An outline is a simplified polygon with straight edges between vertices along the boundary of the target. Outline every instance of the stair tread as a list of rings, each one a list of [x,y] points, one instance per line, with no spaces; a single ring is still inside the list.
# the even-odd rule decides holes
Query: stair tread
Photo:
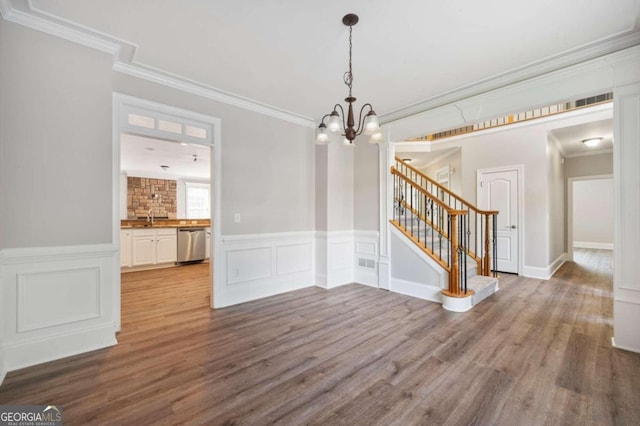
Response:
[[[498,290],[498,280],[496,277],[492,277],[477,275],[469,278],[467,284],[467,288],[474,291],[474,293],[472,301],[472,305],[476,305],[483,300],[492,295]]]

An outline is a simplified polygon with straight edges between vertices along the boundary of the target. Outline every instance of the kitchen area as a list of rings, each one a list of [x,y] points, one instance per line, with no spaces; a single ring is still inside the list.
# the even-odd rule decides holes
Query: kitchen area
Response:
[[[120,234],[121,272],[125,273],[162,268],[175,268],[209,261],[211,254],[211,232],[210,148],[206,146],[163,140],[123,133],[121,137],[120,204]]]

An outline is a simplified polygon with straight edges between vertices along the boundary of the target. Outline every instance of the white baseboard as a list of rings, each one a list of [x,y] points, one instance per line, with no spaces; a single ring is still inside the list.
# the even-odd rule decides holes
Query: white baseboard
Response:
[[[523,276],[530,278],[534,278],[539,279],[546,280],[550,279],[561,266],[566,262],[567,258],[567,253],[563,253],[565,254],[560,255],[556,260],[546,267],[536,267],[524,265],[523,268]]]
[[[637,292],[633,292],[629,291],[626,297],[614,296],[613,307],[614,314],[613,323],[613,334],[612,343],[616,348],[638,353],[640,353],[640,334],[638,333],[637,326],[640,322],[640,297]],[[616,287],[615,292],[618,293],[624,291]]]
[[[621,345],[616,344],[615,339],[614,337],[611,338],[612,346],[617,349],[633,352],[636,353],[640,353],[640,348],[633,348]]]
[[[615,244],[611,243],[585,242],[575,241],[573,242],[573,246],[574,248],[597,249],[608,250],[612,250],[614,249],[614,245]]]
[[[436,286],[413,282],[399,279],[391,277],[390,286],[390,291],[438,303],[442,303],[442,288]]]
[[[57,335],[47,339],[40,339],[27,342],[21,342],[11,345],[5,345],[4,350],[5,350],[7,370],[11,371],[71,356],[115,345],[117,344],[113,327],[112,325],[107,325],[94,328],[88,328],[84,330],[74,330],[74,332],[64,335]]]
[[[115,334],[117,326],[115,305],[118,301],[114,290],[118,281],[119,260],[117,247],[110,244],[56,247],[43,247],[12,249],[4,249],[0,254],[0,311],[2,315],[3,334],[1,335],[0,366],[6,372],[116,344]]]

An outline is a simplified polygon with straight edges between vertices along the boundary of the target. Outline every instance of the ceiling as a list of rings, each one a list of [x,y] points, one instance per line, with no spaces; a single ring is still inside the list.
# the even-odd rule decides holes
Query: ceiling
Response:
[[[578,125],[550,130],[549,133],[559,144],[561,148],[563,156],[568,157],[579,156],[604,152],[611,152],[613,148],[613,119],[606,119]],[[603,139],[597,147],[593,148],[586,147],[582,142],[584,140],[601,136]]]
[[[639,0],[577,0],[540,0],[533,2],[455,0],[443,1],[406,0],[401,3],[384,0],[331,0],[320,2],[285,0],[274,1],[200,0],[165,1],[149,0],[123,1],[86,0],[13,0],[13,4],[24,3],[45,18],[78,25],[129,43],[135,47],[133,62],[281,109],[318,120],[348,94],[342,79],[347,68],[348,30],[341,22],[342,16],[351,12],[359,14],[361,20],[353,29],[354,96],[358,98],[357,106],[370,101],[378,114],[392,113],[414,104],[477,84],[531,69],[540,73],[640,43]]]
[[[210,180],[210,147],[205,145],[189,144],[185,146],[180,143],[161,140],[128,134],[121,134],[121,171],[126,172],[128,176],[134,176],[167,179],[187,179]],[[170,167],[165,170],[161,168],[162,164]],[[194,155],[197,155],[197,161],[193,161]]]

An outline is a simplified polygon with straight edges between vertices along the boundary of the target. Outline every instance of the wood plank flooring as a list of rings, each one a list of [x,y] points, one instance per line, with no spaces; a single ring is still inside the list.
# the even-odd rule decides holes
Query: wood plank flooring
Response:
[[[577,263],[567,263],[549,282],[506,275],[500,281],[501,290],[466,314],[448,313],[437,304],[354,284],[330,290],[310,288],[215,311],[209,310],[208,265],[192,265],[179,268],[130,273],[123,276],[122,328],[117,346],[10,373],[0,388],[0,404],[62,404],[66,424],[127,425],[157,424],[408,425],[418,424],[583,425],[636,425],[640,423],[640,355],[612,349],[612,263],[610,251],[576,251]]]

